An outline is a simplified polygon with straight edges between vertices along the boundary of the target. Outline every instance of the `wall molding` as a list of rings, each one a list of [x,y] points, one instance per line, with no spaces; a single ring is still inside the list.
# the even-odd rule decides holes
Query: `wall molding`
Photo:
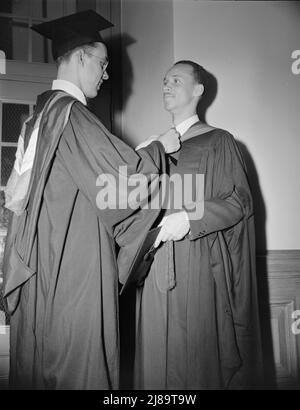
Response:
[[[300,272],[300,250],[296,249],[294,250],[270,250],[263,254],[257,254],[257,261],[259,262],[263,260],[267,261],[268,272],[273,274],[276,272]]]
[[[280,389],[300,389],[300,334],[294,334],[292,328],[294,321],[293,312],[300,309],[300,250],[271,250],[262,255],[257,255],[257,275],[261,308],[260,311],[261,316],[262,332],[266,373],[265,378],[268,383]]]
[[[257,255],[257,270],[258,284],[259,288],[263,287],[266,291],[260,295],[263,304],[261,314],[263,345],[264,345],[265,377],[266,387],[273,389],[300,389],[300,334],[296,335],[292,333],[291,326],[293,322],[292,315],[293,311],[300,309],[300,250],[271,250],[262,255]],[[8,370],[8,348],[9,326],[0,326],[0,389],[4,388],[7,384]],[[0,245],[4,243],[5,229],[0,229]],[[0,246],[0,267],[3,254],[3,247]]]
[[[300,250],[273,250],[265,253],[257,255],[257,267],[258,281],[259,279],[259,275],[263,269],[267,275],[269,281],[278,279],[282,280],[283,276],[287,279],[300,279]]]
[[[47,84],[51,83],[56,76],[57,69],[56,64],[44,63],[32,63],[20,61],[7,60],[6,69],[6,74],[1,75],[1,80],[25,81],[37,83],[43,83]]]

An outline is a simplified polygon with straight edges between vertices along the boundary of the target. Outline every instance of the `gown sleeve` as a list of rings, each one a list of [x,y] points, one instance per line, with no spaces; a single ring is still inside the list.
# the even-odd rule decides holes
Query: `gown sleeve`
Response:
[[[218,141],[213,151],[209,160],[214,162],[211,165],[213,169],[211,180],[205,180],[205,185],[210,184],[209,189],[206,185],[206,192],[204,202],[204,213],[202,218],[194,220],[190,217],[190,224],[191,228],[190,239],[196,239],[215,232],[227,229],[237,224],[241,219],[249,217],[253,214],[253,210],[252,199],[244,164],[241,154],[234,139],[229,133],[225,132]],[[186,210],[189,215],[189,209]]]
[[[109,132],[95,116],[79,104],[75,103],[72,109],[71,114],[58,148],[67,169],[78,188],[87,198],[94,207],[95,211],[109,230],[136,211],[147,197],[149,189],[153,190],[159,179],[159,174],[165,160],[165,154],[163,146],[160,142],[156,141],[137,152],[118,138]]]

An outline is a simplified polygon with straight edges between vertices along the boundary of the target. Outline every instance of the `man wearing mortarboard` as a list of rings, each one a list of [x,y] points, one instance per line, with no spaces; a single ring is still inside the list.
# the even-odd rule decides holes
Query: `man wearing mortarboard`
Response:
[[[129,187],[127,179],[134,176],[136,182],[142,176],[152,186],[159,183],[159,171],[164,171],[165,153],[175,151],[179,148],[178,134],[172,130],[164,134],[146,148],[135,151],[109,132],[103,125],[86,107],[86,98],[95,98],[103,80],[107,79],[107,50],[98,32],[113,25],[92,10],[75,14],[34,26],[33,30],[52,40],[53,55],[58,64],[58,75],[50,90],[39,96],[33,116],[24,126],[19,141],[14,168],[6,189],[6,207],[13,211],[7,237],[3,264],[4,282],[4,293],[11,316],[10,335],[10,387],[36,389],[117,389],[119,380],[118,282],[114,233],[117,225],[119,238],[128,218],[132,227],[143,226],[145,232],[151,227],[159,211],[154,209],[135,212],[141,204],[130,205],[127,193],[119,189],[120,206],[114,202],[116,192],[108,192],[109,199],[105,207],[98,196],[102,188],[101,176],[108,175],[113,180],[123,179],[129,196],[134,186]],[[120,167],[127,170],[123,176],[119,174]],[[138,228],[137,240],[142,239]]]

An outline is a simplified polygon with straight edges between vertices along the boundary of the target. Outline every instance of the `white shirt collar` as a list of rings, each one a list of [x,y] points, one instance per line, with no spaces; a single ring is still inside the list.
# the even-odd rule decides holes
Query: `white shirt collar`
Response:
[[[178,132],[181,136],[186,133],[189,128],[197,122],[199,121],[199,119],[198,115],[193,115],[179,124],[175,127]]]
[[[69,94],[77,99],[85,105],[87,105],[87,102],[85,97],[82,91],[75,84],[70,82],[66,80],[58,79],[57,79],[53,81],[52,86],[52,90],[62,90]]]

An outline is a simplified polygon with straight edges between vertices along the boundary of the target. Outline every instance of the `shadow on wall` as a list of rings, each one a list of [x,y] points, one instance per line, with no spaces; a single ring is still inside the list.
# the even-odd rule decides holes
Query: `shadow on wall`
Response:
[[[204,89],[205,90],[198,104],[197,109],[197,113],[199,118],[201,122],[207,123],[206,118],[206,114],[208,109],[212,104],[216,97],[218,89],[218,86],[216,77],[211,73],[206,70],[205,69]]]
[[[257,274],[258,292],[262,339],[263,350],[265,387],[273,389],[276,388],[276,377],[274,357],[271,328],[271,321],[269,301],[268,279],[266,261],[267,244],[266,235],[266,209],[255,164],[245,144],[236,140],[239,148],[243,156],[247,169],[247,171],[253,197],[255,218],[256,251],[257,255]],[[214,101],[217,95],[218,89],[218,85],[216,77],[211,73],[206,70],[205,91],[197,107],[197,113],[201,121],[206,123],[206,114],[208,109]],[[296,6],[299,12],[300,7]]]
[[[127,34],[122,35],[121,51],[122,61],[119,67],[120,75],[121,79],[123,74],[122,88],[120,86],[121,94],[120,103],[118,108],[120,113],[121,113],[125,110],[127,102],[132,93],[133,73],[133,68],[127,51],[129,47],[137,41]]]
[[[137,41],[127,34],[122,34],[122,40],[120,46],[119,53],[121,57],[120,62],[116,67],[117,71],[117,76],[119,80],[117,83],[115,94],[117,102],[114,108],[114,113],[116,124],[116,128],[120,134],[122,129],[122,140],[133,147],[135,147],[136,143],[131,135],[124,134],[124,130],[121,126],[122,122],[122,115],[125,111],[128,100],[132,93],[133,75],[133,69],[131,61],[128,55],[128,48]]]
[[[108,80],[104,81],[98,94],[96,97],[88,102],[89,109],[94,113],[111,132],[121,138],[121,113],[125,110],[128,99],[131,95],[132,89],[133,71],[131,62],[128,56],[127,48],[136,41],[127,34],[123,34],[122,37],[119,35],[112,36],[109,43],[107,44],[108,50],[109,65],[107,71],[109,78]],[[125,142],[130,142],[130,138],[123,135],[122,138]]]
[[[253,160],[247,148],[244,143],[237,141],[240,150],[243,156],[246,166],[250,185],[253,197],[255,221],[256,251],[257,255],[257,276],[258,292],[260,316],[264,367],[264,373],[265,387],[272,389],[276,388],[276,373],[272,340],[271,325],[271,316],[269,302],[270,299],[268,285],[268,281],[267,260],[266,255],[267,251],[266,228],[266,221],[267,217],[265,204],[259,182],[258,174]]]
[[[256,250],[258,255],[264,255],[267,251],[266,228],[266,209],[262,193],[260,186],[258,174],[253,160],[245,144],[240,141],[237,141],[240,150],[243,156],[246,166],[250,185],[253,197],[254,205],[255,222],[256,238]]]
[[[116,58],[112,62],[113,65],[111,78],[112,86],[113,104],[111,108],[111,112],[113,117],[112,122],[112,132],[116,135],[120,137],[122,131],[122,140],[133,147],[136,145],[130,135],[124,135],[122,128],[122,113],[125,111],[128,100],[132,93],[133,73],[133,69],[132,64],[129,58],[127,50],[130,45],[134,44],[136,40],[124,33],[121,40],[119,36],[114,37],[112,41],[112,49],[114,49]],[[132,287],[120,297],[119,302],[120,338],[120,389],[124,389],[128,390],[133,388],[133,370],[134,362],[135,340],[135,288]]]

